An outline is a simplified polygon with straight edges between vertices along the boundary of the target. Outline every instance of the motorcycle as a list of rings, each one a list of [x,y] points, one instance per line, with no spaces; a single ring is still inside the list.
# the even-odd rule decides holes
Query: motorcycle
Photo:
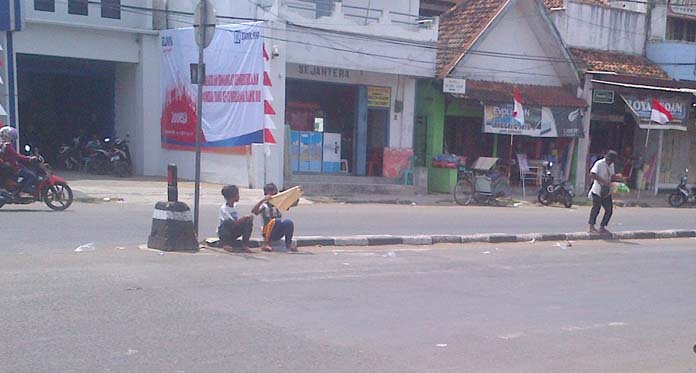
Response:
[[[120,177],[127,177],[132,175],[132,164],[128,138],[124,139],[117,138],[113,141],[107,137],[99,145],[95,144],[86,147],[86,152],[88,156],[85,160],[85,168],[88,173],[107,174],[112,173]]]
[[[566,181],[559,183],[555,183],[555,179],[552,173],[553,162],[546,162],[541,163],[544,168],[542,180],[542,185],[538,192],[538,201],[543,205],[550,205],[551,203],[558,202],[563,204],[567,208],[572,207],[575,194],[572,185]]]
[[[72,145],[62,144],[59,149],[57,157],[57,163],[59,167],[71,171],[80,169],[81,165],[80,161],[76,155],[76,151],[77,145]]]
[[[132,175],[132,164],[128,137],[125,139],[117,139],[114,141],[109,154],[110,156],[109,160],[114,173],[120,177],[128,177]]]
[[[2,185],[0,185],[0,207],[9,204],[30,204],[36,202],[43,202],[51,209],[57,211],[63,211],[70,207],[73,201],[73,192],[65,180],[53,174],[48,167],[43,157],[35,150],[32,155],[38,156],[38,161],[26,166],[38,176],[35,182],[31,187],[33,191],[30,196],[22,196],[18,193],[14,193],[20,181],[17,177],[10,178]],[[27,153],[32,154],[32,147],[26,144],[25,149]]]
[[[696,186],[689,189],[687,185],[688,181],[688,169],[686,169],[684,174],[680,175],[680,182],[676,190],[671,193],[668,198],[669,204],[673,207],[680,207],[689,202],[696,205]]]

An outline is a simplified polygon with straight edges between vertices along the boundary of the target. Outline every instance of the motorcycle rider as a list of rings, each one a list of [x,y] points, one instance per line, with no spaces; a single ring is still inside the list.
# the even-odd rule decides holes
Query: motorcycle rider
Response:
[[[32,156],[25,156],[16,151],[14,144],[16,143],[18,136],[17,129],[7,126],[0,129],[0,139],[2,150],[2,158],[6,165],[13,171],[14,175],[13,177],[22,177],[22,181],[19,183],[17,188],[14,192],[15,197],[19,197],[21,193],[27,193],[32,194],[30,189],[34,184],[37,178],[35,174],[23,166],[25,163],[37,161],[39,158]]]

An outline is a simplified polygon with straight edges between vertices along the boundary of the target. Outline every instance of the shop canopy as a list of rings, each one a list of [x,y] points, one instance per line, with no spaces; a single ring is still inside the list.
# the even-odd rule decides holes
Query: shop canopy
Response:
[[[672,81],[662,81],[642,79],[640,83],[629,77],[605,76],[600,78],[592,79],[592,82],[609,87],[618,92],[641,129],[670,129],[687,131],[688,113],[696,94],[695,87],[685,86],[684,82]],[[673,120],[664,124],[657,123],[651,121],[652,100],[655,99],[672,114]]]
[[[517,136],[546,137],[584,137],[582,118],[584,110],[587,106],[586,102],[572,94],[569,88],[563,87],[524,85],[515,85],[507,83],[482,81],[467,81],[467,94],[454,94],[455,97],[481,101],[484,107],[484,132]],[[513,91],[516,86],[519,90],[525,113],[525,124],[521,124],[512,118],[513,108]]]

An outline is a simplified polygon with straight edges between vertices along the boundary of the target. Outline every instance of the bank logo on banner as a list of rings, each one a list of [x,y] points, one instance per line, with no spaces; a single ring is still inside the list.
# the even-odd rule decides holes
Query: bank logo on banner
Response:
[[[264,142],[265,119],[263,43],[261,37],[261,23],[219,26],[210,45],[205,51],[206,74],[203,92],[202,134],[204,151],[225,151],[238,146]],[[198,61],[198,48],[195,42],[193,28],[165,30],[160,32],[161,60],[161,98],[162,102],[161,135],[163,148],[179,150],[194,150],[195,144],[197,85],[191,83],[190,65]]]

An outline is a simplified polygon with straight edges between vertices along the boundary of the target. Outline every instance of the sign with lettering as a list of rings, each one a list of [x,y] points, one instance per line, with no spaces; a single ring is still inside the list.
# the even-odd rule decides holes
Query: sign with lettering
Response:
[[[593,103],[608,104],[613,104],[614,102],[614,91],[608,90],[594,90],[593,93]]]
[[[350,70],[338,68],[317,66],[309,65],[301,65],[297,65],[299,76],[304,76],[319,77],[346,80],[350,80],[351,77]]]
[[[195,150],[197,115],[196,103],[198,94],[197,83],[203,83],[202,139],[204,152],[225,152],[237,146],[263,142],[265,106],[263,40],[260,35],[263,29],[262,23],[222,25],[205,52],[206,63],[204,76],[198,76],[198,69],[190,67],[199,59],[193,29],[162,30],[160,34],[161,62],[160,77],[162,110],[161,117],[161,143],[163,148],[175,150]]]
[[[667,99],[661,98],[656,98],[661,105],[667,109],[672,114],[673,120],[663,125],[655,122],[651,122],[652,101],[654,97],[640,97],[629,95],[622,95],[622,98],[636,119],[642,129],[674,129],[686,131],[686,124],[688,105],[686,101],[680,98],[671,98]]]
[[[691,18],[696,18],[696,0],[671,0],[669,7],[671,13],[675,15],[693,17]]]
[[[466,94],[466,79],[450,78],[445,78],[443,84],[443,92],[445,93]]]
[[[367,90],[368,98],[368,107],[373,108],[391,108],[391,99],[390,94],[392,89],[388,87],[380,87],[368,86]]]
[[[484,105],[484,132],[511,135],[518,135],[534,137],[584,137],[582,125],[582,113],[580,108],[544,107],[525,106],[525,123],[522,124],[512,118],[513,108],[512,104],[505,105]]]

